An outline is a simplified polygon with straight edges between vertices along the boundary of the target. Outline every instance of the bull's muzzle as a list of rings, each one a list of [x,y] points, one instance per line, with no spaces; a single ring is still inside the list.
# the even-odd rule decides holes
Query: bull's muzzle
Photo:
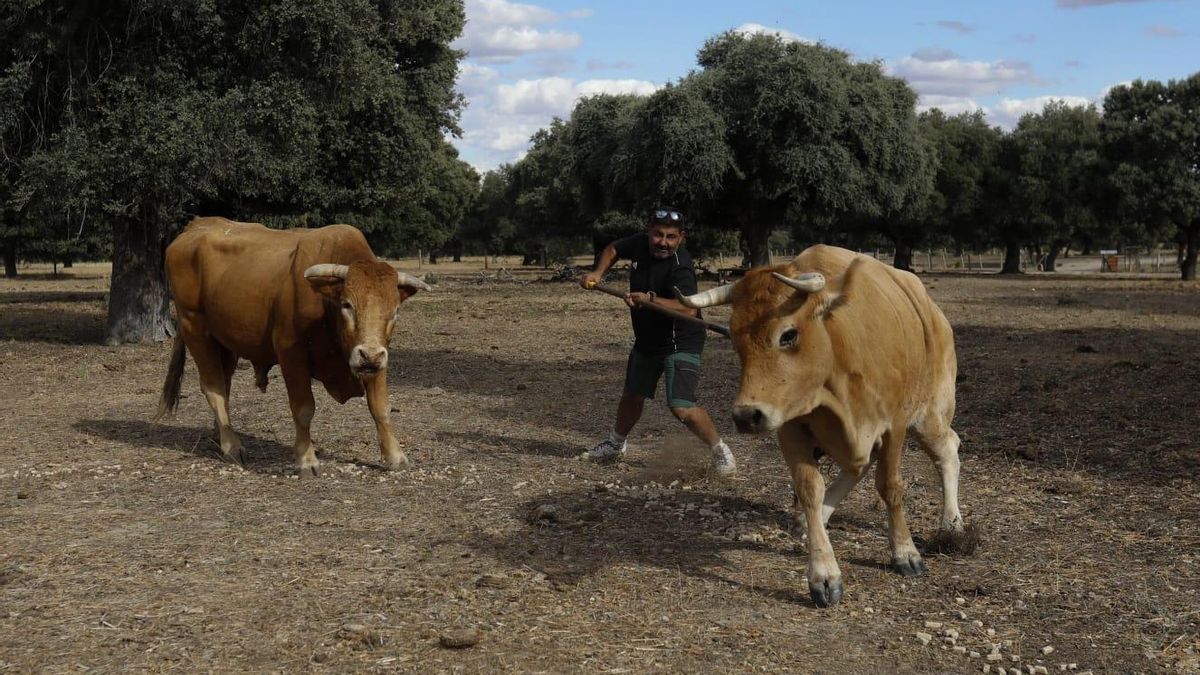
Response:
[[[770,423],[769,418],[760,407],[753,405],[736,405],[733,409],[733,418],[739,433],[759,434],[770,430]]]
[[[375,346],[358,345],[353,349],[350,359],[351,370],[359,377],[368,377],[376,375],[387,366],[388,356],[387,348]]]

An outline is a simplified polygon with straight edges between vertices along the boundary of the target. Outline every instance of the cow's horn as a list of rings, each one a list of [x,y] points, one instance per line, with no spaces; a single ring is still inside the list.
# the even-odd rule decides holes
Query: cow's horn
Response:
[[[813,272],[801,274],[794,278],[777,273],[772,273],[774,277],[783,283],[799,291],[807,293],[814,293],[818,292],[824,288],[826,282],[825,278],[822,274]]]
[[[348,265],[325,263],[312,265],[304,271],[304,277],[307,279],[322,278],[338,278],[344,280],[347,276],[349,269]]]
[[[706,291],[692,295],[685,295],[676,291],[676,295],[679,301],[686,306],[693,309],[700,309],[713,306],[727,304],[731,301],[733,291],[735,284],[722,285]]]
[[[398,285],[401,286],[428,291],[433,290],[426,282],[414,276],[401,271],[397,271]]]

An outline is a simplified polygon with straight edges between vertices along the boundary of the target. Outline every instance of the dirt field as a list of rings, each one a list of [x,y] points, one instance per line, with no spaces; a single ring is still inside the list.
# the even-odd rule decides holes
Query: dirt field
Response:
[[[210,417],[189,359],[179,415],[167,424],[150,422],[167,364],[169,346],[103,346],[105,268],[79,265],[69,275],[0,281],[0,672],[126,671],[685,672],[985,672],[985,667],[1112,672],[1200,672],[1200,398],[1200,286],[1173,281],[1074,277],[922,276],[956,330],[960,367],[958,429],[964,441],[961,504],[984,538],[973,557],[927,556],[928,575],[908,580],[888,571],[885,519],[866,480],[833,516],[831,538],[845,578],[847,596],[835,609],[814,608],[804,581],[805,541],[791,528],[791,494],[774,439],[735,436],[727,410],[737,388],[738,366],[728,341],[709,339],[701,395],[739,457],[741,475],[727,482],[705,478],[696,449],[659,401],[647,409],[624,465],[598,468],[572,459],[609,430],[631,334],[620,302],[564,283],[528,283],[540,270],[495,283],[467,267],[438,266],[438,289],[407,302],[392,347],[393,420],[414,466],[399,474],[380,471],[373,424],[361,399],[340,407],[320,391],[313,434],[325,466],[321,478],[301,481],[291,473],[292,426],[277,368],[265,396],[254,389],[252,369],[237,372],[232,413],[251,457],[245,471],[214,459]],[[907,454],[908,512],[913,531],[929,537],[936,525],[940,493],[929,461],[913,449]],[[455,650],[441,645],[464,636],[475,645]]]

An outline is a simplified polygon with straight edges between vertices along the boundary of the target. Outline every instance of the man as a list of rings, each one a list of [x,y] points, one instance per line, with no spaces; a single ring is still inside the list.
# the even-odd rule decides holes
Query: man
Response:
[[[584,289],[594,285],[617,259],[631,259],[630,290],[624,300],[630,308],[635,342],[628,359],[623,393],[618,405],[615,426],[609,437],[580,456],[587,461],[612,462],[626,451],[626,438],[641,416],[646,398],[654,397],[660,377],[665,374],[666,399],[671,412],[711,449],[712,473],[724,477],[736,474],[736,464],[729,447],[721,438],[707,412],[696,404],[696,391],[699,380],[701,356],[705,340],[705,328],[699,324],[677,320],[648,308],[639,307],[638,302],[649,301],[692,316],[699,316],[699,311],[685,307],[675,299],[675,288],[686,294],[696,293],[697,285],[692,259],[684,247],[685,223],[682,214],[676,209],[664,207],[652,211],[644,232],[609,244],[603,251],[594,270],[580,280]]]

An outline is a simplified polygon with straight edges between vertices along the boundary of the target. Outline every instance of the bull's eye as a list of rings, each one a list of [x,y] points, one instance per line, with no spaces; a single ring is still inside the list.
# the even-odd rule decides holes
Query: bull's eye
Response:
[[[353,305],[348,301],[342,301],[341,307],[344,311],[351,312],[353,311]]]
[[[779,339],[779,343],[780,347],[790,347],[795,345],[798,337],[798,331],[794,328],[790,328],[782,333]]]

